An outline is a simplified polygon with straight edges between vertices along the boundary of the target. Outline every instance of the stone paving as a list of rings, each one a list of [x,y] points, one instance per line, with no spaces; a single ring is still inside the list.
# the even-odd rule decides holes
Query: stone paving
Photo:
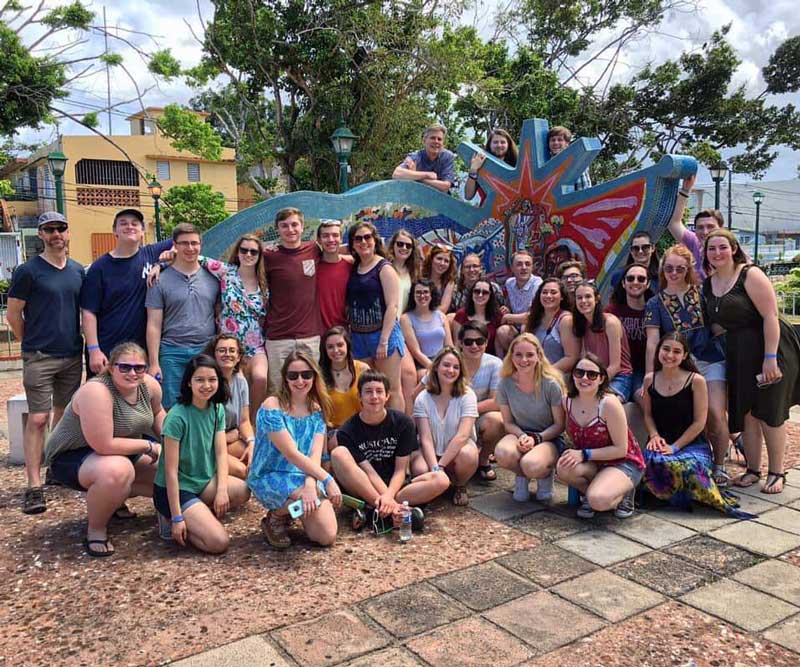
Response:
[[[512,667],[641,665],[647,667],[745,667],[749,666],[796,667],[800,664],[800,466],[791,470],[783,494],[761,495],[755,487],[742,493],[743,507],[759,516],[753,521],[739,521],[700,507],[690,514],[669,509],[639,509],[632,519],[621,521],[608,514],[581,522],[566,503],[566,489],[557,483],[554,504],[514,503],[509,490],[512,480],[504,472],[493,486],[472,485],[470,510],[535,537],[537,545],[439,576],[435,576],[300,623],[290,624],[171,664],[182,667],[270,665],[276,667],[326,667],[336,665],[355,667],[465,666]],[[414,540],[402,549],[414,550]]]

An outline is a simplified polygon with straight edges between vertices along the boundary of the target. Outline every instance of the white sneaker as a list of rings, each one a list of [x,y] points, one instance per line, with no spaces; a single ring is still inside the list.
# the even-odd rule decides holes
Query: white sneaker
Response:
[[[585,495],[580,495],[580,506],[575,514],[580,518],[585,519],[590,519],[595,516],[595,512],[591,506],[586,499]]]
[[[554,472],[551,472],[548,476],[537,480],[536,498],[538,501],[547,502],[551,501],[553,497]]]
[[[517,475],[516,478],[513,496],[514,501],[522,503],[530,500],[529,481],[527,477],[521,475]]]

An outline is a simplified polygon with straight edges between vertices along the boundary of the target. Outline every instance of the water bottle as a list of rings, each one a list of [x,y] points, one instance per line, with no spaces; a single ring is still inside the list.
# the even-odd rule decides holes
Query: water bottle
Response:
[[[409,542],[412,538],[412,513],[407,500],[403,502],[402,516],[399,533],[399,539],[401,543]]]

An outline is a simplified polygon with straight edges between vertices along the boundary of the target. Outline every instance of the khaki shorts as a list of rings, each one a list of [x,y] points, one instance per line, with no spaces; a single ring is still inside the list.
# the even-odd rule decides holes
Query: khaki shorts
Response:
[[[318,363],[319,355],[320,335],[307,338],[275,340],[265,340],[265,348],[268,360],[268,394],[275,395],[281,384],[281,373],[284,361],[293,351],[304,351]]]
[[[63,358],[50,356],[41,352],[23,352],[23,383],[25,390],[29,413],[47,413],[54,407],[65,408],[80,385],[82,376],[82,359],[81,355]]]

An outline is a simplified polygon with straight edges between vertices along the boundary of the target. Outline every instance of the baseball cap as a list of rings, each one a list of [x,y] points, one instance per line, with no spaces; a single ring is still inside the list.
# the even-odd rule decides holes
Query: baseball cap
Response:
[[[144,225],[144,217],[141,211],[137,209],[131,208],[127,208],[117,212],[114,218],[115,222],[119,218],[125,216],[129,216],[133,217],[137,219]]]
[[[50,223],[61,223],[69,225],[64,215],[56,211],[48,211],[41,214],[38,219],[38,223],[37,228],[41,228],[43,225]]]

